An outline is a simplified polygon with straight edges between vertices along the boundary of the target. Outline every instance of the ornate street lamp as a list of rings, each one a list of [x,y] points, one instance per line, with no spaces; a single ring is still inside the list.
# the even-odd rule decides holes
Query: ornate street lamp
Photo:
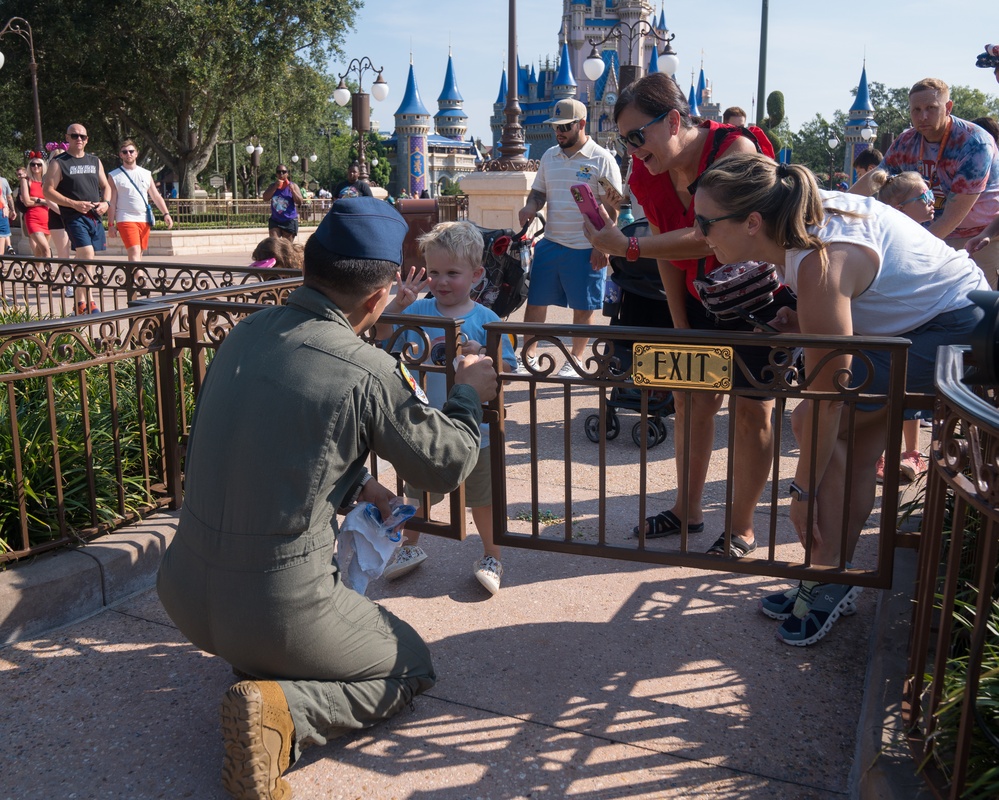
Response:
[[[827,144],[830,150],[829,184],[829,190],[834,190],[834,169],[835,149],[839,146],[840,142],[834,133],[829,129]]]
[[[31,26],[26,20],[20,17],[12,17],[0,31],[0,40],[9,32],[18,35],[28,43],[29,49],[29,72],[31,77],[33,97],[34,122],[36,141],[36,148],[37,152],[43,152],[43,142],[37,76],[37,64],[35,56]],[[6,60],[0,51],[0,69]]]
[[[260,157],[263,152],[263,147],[258,143],[252,142],[246,145],[245,150],[248,156],[250,156],[253,176],[253,195],[255,198],[259,196],[258,187],[258,174],[260,163]]]
[[[371,93],[378,102],[382,101],[388,96],[389,86],[382,76],[383,68],[375,68],[369,57],[359,59],[353,59],[344,73],[340,74],[340,82],[333,94],[334,101],[342,107],[351,101],[352,113],[352,128],[358,132],[358,162],[360,179],[367,181],[369,177],[367,161],[365,157],[366,135],[370,130],[370,108],[369,95],[363,91],[363,73],[370,69],[378,74],[371,88]],[[353,92],[347,87],[345,79],[352,71],[356,71],[358,91]]]
[[[664,45],[659,58],[660,71],[668,75],[674,75],[679,67],[679,60],[671,44],[676,35],[667,30],[660,33],[647,19],[640,19],[633,23],[628,24],[622,21],[617,22],[601,40],[589,36],[587,40],[591,47],[591,53],[583,63],[583,71],[588,79],[596,82],[604,72],[605,64],[599,53],[597,48],[611,40],[615,40],[615,48],[619,50],[623,39],[627,38],[627,48],[624,54],[624,62],[620,68],[620,85],[622,89],[642,77],[644,65],[633,63],[636,51],[636,41],[640,42],[643,36],[651,38]]]

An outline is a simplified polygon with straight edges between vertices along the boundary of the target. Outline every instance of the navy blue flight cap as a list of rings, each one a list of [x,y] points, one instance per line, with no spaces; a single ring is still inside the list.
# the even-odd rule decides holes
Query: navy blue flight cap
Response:
[[[403,242],[408,230],[408,225],[400,213],[391,205],[377,198],[361,196],[336,200],[327,214],[312,236],[329,252],[346,258],[388,261],[401,266],[403,259]]]

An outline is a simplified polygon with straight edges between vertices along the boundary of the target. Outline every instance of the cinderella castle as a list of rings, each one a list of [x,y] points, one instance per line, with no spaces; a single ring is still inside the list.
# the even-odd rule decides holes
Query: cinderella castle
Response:
[[[491,123],[493,153],[500,142],[506,104],[511,86],[516,86],[528,158],[536,159],[556,141],[551,127],[544,124],[557,100],[571,97],[581,100],[589,109],[588,132],[603,145],[611,148],[616,131],[612,112],[620,87],[649,72],[660,71],[660,58],[670,38],[662,9],[657,13],[649,0],[563,0],[562,26],[558,42],[560,54],[557,61],[518,66],[515,81],[508,80],[507,70],[502,71]],[[443,86],[437,100],[438,112],[432,116],[421,99],[414,67],[411,63],[404,96],[394,116],[395,130],[385,141],[392,167],[389,193],[405,192],[415,197],[427,190],[432,197],[477,168],[486,157],[486,146],[466,136],[468,127],[452,57],[449,53]],[[697,82],[691,81],[690,101],[700,116],[720,120],[720,107],[711,101],[711,90],[702,68]],[[597,80],[587,79],[582,63],[596,53],[605,66]]]
[[[554,131],[543,121],[550,117],[553,104],[561,98],[576,98],[588,107],[588,134],[613,151],[616,132],[612,113],[620,88],[645,75],[676,68],[676,58],[668,44],[672,38],[661,7],[657,14],[650,0],[564,0],[558,61],[518,66],[513,81],[503,69],[491,119],[492,153],[498,152],[509,90],[516,90],[528,159],[539,159],[545,150],[555,144]],[[443,88],[437,100],[438,110],[432,117],[421,99],[414,68],[411,63],[404,96],[394,116],[395,132],[385,140],[392,168],[389,191],[397,195],[404,190],[415,198],[426,190],[432,197],[477,169],[486,158],[486,146],[467,137],[467,124],[452,58],[449,52]],[[846,131],[847,153],[843,167],[849,171],[853,156],[866,147],[877,130],[869,97],[865,69]],[[702,65],[696,82],[692,71],[688,101],[693,115],[721,122],[722,109],[714,99]],[[592,70],[593,60],[603,61],[602,69]],[[587,78],[587,61],[592,75],[599,71],[597,78]]]

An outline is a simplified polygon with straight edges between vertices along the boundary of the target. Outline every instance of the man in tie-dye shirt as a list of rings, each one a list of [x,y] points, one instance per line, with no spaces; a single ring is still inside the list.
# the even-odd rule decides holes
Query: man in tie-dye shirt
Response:
[[[969,238],[976,236],[999,214],[999,150],[991,136],[979,126],[951,115],[952,105],[947,84],[939,79],[927,78],[916,83],[909,92],[911,127],[902,133],[889,148],[879,168],[894,174],[910,170],[920,172],[935,196],[935,216],[928,229],[956,249],[962,249]],[[972,255],[995,289],[999,264],[999,243],[993,243]],[[868,175],[857,182],[851,191],[868,195],[872,193]]]

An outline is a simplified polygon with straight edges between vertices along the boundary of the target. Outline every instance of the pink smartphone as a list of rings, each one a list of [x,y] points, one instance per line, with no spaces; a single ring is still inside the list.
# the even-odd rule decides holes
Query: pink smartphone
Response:
[[[604,221],[599,212],[597,202],[589,185],[585,184],[577,184],[570,187],[573,198],[582,214],[587,217],[598,230],[604,228]]]

